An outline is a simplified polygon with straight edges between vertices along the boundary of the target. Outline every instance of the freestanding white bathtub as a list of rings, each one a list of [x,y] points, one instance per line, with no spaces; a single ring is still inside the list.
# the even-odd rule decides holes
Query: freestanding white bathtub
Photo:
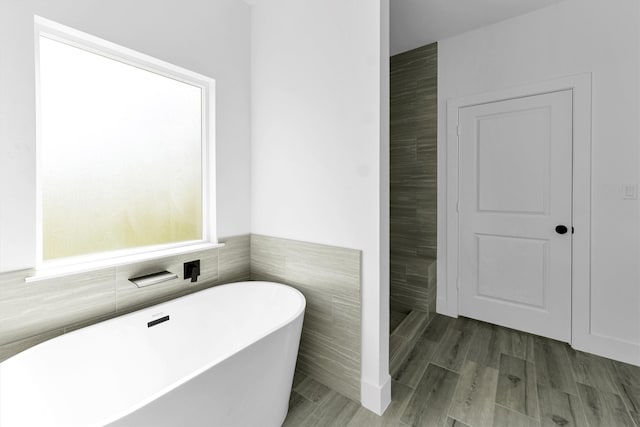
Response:
[[[40,427],[57,426],[201,426],[280,426],[286,416],[306,301],[301,293],[288,286],[266,282],[243,282],[214,287],[73,332],[32,347],[0,364],[0,427],[29,426]]]

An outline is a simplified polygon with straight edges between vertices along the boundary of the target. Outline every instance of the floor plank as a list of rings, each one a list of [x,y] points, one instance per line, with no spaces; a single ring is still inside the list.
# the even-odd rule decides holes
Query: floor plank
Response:
[[[581,400],[579,397],[556,390],[549,387],[538,384],[539,414],[542,427],[581,427],[587,425]]]
[[[613,361],[612,363],[615,375],[615,379],[618,391],[620,395],[623,399],[629,412],[638,427],[640,427],[640,367],[634,366],[621,362]]]
[[[425,329],[428,323],[429,317],[427,313],[416,310],[412,310],[405,318],[394,331],[393,334],[404,338],[414,339],[420,336]]]
[[[447,418],[447,412],[451,402],[458,380],[458,374],[433,364],[429,364],[424,375],[407,405],[400,419],[405,424],[410,427],[419,426],[438,426],[445,422]]]
[[[408,313],[403,312],[394,310],[390,310],[390,333],[393,333],[394,331],[397,327],[404,319],[407,315]]]
[[[626,409],[623,400],[619,395],[598,390],[591,386],[583,384],[578,384],[579,393],[583,403],[588,423],[592,427],[635,427],[635,425]]]
[[[293,390],[312,402],[316,403],[321,400],[328,395],[331,391],[331,389],[323,384],[308,376],[306,376],[297,384],[293,388]]]
[[[484,323],[480,323],[477,328],[469,348],[467,355],[467,359],[482,365],[490,367],[495,369],[499,369],[500,357],[503,351],[503,346],[500,339],[499,334],[500,327],[495,325]]]
[[[422,336],[425,339],[434,342],[440,342],[444,336],[449,326],[454,320],[453,318],[439,314],[436,314],[432,320],[429,323]]]
[[[538,383],[549,386],[554,389],[570,394],[577,395],[577,390],[570,363],[565,348],[566,344],[540,337],[535,337],[535,358],[536,374]]]
[[[499,368],[501,354],[507,354],[525,360],[532,362],[534,361],[534,337],[528,333],[517,331],[491,324],[480,322],[477,327],[467,355],[467,359],[497,369]]]
[[[538,418],[538,403],[535,368],[531,362],[504,354],[502,354],[500,364],[498,384],[495,402],[505,407],[516,411],[530,417]]]
[[[292,389],[296,390],[295,389],[307,376],[307,375],[296,369],[294,373],[294,375]]]
[[[322,405],[319,405],[309,418],[300,424],[301,426],[318,427],[345,427],[352,419],[361,406],[360,404],[332,390]]]
[[[453,322],[449,327],[443,338],[438,351],[433,359],[433,363],[445,368],[456,372],[460,371],[471,343],[472,338],[475,331],[476,321],[460,317]]]
[[[571,349],[564,343],[465,318],[454,319],[438,315],[430,322],[410,353],[405,341],[404,350],[395,350],[395,358],[408,355],[408,361],[396,369],[392,386],[392,402],[381,417],[362,407],[359,402],[348,399],[299,371],[295,375],[289,406],[289,413],[284,423],[286,427],[332,426],[341,427],[391,427],[436,426],[483,427],[487,426],[600,427],[640,427],[640,368]]]
[[[470,426],[458,420],[448,417],[448,418],[444,426],[447,427],[470,427]]]
[[[575,350],[571,347],[567,347],[567,353],[577,382],[595,387],[599,390],[612,393],[618,393],[613,366],[610,360],[583,352]]]
[[[500,341],[503,342],[503,353],[531,362],[534,362],[535,358],[534,349],[534,336],[528,333],[507,328],[499,327],[498,329],[498,333],[501,338]]]
[[[297,427],[303,424],[311,415],[317,407],[314,403],[305,398],[297,392],[292,391],[290,398],[288,414],[282,427]]]
[[[413,349],[409,354],[405,361],[396,371],[392,373],[393,379],[414,389],[418,384],[428,365],[433,355],[438,347],[437,343],[421,338],[415,345]]]
[[[537,427],[541,425],[538,420],[528,417],[520,413],[508,409],[496,404],[495,407],[493,427]]]
[[[410,344],[406,338],[396,335],[391,335],[389,339],[389,368],[391,375],[394,375],[402,365],[407,358],[411,351],[412,347],[411,342]]]
[[[496,394],[496,390],[498,385],[498,370],[478,364],[472,361],[466,360],[463,365],[457,387],[448,415],[469,425],[488,426],[492,425],[494,412],[493,406]]]

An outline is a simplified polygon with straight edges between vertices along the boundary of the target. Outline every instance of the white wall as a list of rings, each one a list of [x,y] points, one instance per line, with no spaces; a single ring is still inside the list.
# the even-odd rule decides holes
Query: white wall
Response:
[[[388,238],[387,224],[388,198],[385,193],[388,186],[388,121],[387,71],[388,59],[386,24],[381,35],[381,17],[388,20],[388,1],[355,0],[346,2],[339,0],[257,0],[252,12],[253,69],[252,114],[252,233],[359,249],[363,251],[362,294],[362,399],[364,405],[375,411],[384,409],[389,384],[388,365]]]
[[[446,103],[448,99],[586,72],[593,72],[592,153],[591,298],[590,332],[588,350],[607,356],[640,363],[640,210],[637,200],[622,200],[622,184],[638,183],[640,167],[639,143],[640,139],[640,30],[639,2],[627,0],[565,0],[559,4],[510,20],[441,41],[439,45],[439,182],[444,179],[443,170],[446,141]],[[438,296],[445,295],[443,281],[439,279]],[[444,188],[441,181],[441,195]]]
[[[0,271],[32,266],[35,254],[35,158],[35,120],[33,15],[36,14],[127,47],[211,77],[216,80],[217,104],[217,229],[220,237],[249,233],[250,225],[250,7],[240,0],[114,0],[110,1],[90,0],[3,0],[0,4],[0,123]]]

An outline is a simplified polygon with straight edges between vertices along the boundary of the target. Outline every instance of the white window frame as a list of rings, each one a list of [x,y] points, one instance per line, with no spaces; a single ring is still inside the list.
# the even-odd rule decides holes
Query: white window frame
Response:
[[[33,281],[105,267],[125,264],[196,251],[219,246],[216,233],[215,156],[215,80],[208,77],[119,45],[38,16],[34,16],[36,112],[36,274],[26,280]],[[40,97],[40,36],[49,38],[114,60],[198,87],[202,90],[202,214],[203,230],[202,239],[191,241],[119,250],[46,261],[43,258],[42,189],[42,157]]]

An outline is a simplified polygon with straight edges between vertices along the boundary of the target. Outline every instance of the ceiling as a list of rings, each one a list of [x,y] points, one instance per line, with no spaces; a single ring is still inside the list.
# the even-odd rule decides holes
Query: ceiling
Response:
[[[392,55],[416,48],[421,46],[523,14],[560,2],[562,0],[390,0],[390,51]]]

